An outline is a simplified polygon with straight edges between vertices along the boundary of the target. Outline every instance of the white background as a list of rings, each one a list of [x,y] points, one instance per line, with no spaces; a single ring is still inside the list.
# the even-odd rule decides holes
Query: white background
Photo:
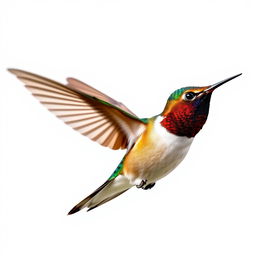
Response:
[[[98,1],[28,1],[1,0],[0,5],[1,36],[0,41],[0,76],[1,132],[0,155],[1,164],[0,181],[0,254],[4,256],[23,255],[142,255],[256,255],[256,226],[255,119],[256,74],[255,1],[122,1],[112,0]],[[185,86],[205,86],[241,72],[242,76],[226,84],[215,92],[212,98],[210,114],[206,124],[195,140],[184,162],[170,175],[157,183],[151,191],[133,189],[116,199],[88,213],[83,211],[71,216],[65,215],[73,206],[104,182],[117,165],[124,152],[104,148],[75,132],[52,115],[34,99],[16,78],[5,70],[9,67],[19,68],[43,75],[64,83],[66,77],[73,76],[86,82],[124,103],[141,117],[147,117],[160,113],[169,94],[175,89]]]

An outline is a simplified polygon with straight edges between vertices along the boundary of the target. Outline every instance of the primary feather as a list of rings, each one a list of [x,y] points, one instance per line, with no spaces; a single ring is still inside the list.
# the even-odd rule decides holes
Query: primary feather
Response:
[[[24,82],[27,89],[31,91],[36,98],[53,113],[67,124],[77,131],[102,145],[115,150],[127,148],[145,129],[145,124],[124,105],[92,87],[73,78],[69,78],[67,85],[62,84],[35,74],[20,70],[14,69],[9,69],[9,71],[17,76],[20,80]]]

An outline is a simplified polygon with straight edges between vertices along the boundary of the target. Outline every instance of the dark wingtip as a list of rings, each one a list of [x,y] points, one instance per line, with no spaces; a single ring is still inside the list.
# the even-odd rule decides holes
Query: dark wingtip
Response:
[[[18,77],[19,77],[19,75],[20,73],[29,74],[29,72],[24,71],[20,69],[11,68],[7,68],[7,72],[8,71],[14,75]]]
[[[16,69],[11,68],[7,68],[7,72],[8,71],[13,74],[15,74]]]

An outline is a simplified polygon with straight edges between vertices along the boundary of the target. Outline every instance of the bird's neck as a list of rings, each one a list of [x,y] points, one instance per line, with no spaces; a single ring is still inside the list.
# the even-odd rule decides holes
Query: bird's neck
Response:
[[[189,138],[194,137],[202,128],[207,119],[208,111],[207,112],[203,111],[198,111],[194,108],[190,106],[186,105],[180,105],[179,108],[176,108],[169,112],[162,115],[163,117],[162,121],[160,123],[167,131],[178,136],[185,136]]]

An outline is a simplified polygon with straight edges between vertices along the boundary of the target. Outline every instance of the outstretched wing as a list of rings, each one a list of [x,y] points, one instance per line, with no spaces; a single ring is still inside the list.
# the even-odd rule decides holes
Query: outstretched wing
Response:
[[[74,78],[67,78],[68,83],[67,86],[74,89],[74,90],[79,91],[81,92],[97,98],[107,102],[117,107],[134,116],[137,117],[135,114],[124,105],[122,103],[117,101],[103,93],[87,84],[80,81]]]
[[[126,107],[122,104],[118,102],[97,90],[92,87],[72,78],[69,78],[67,86],[62,84],[35,74],[15,69],[9,69],[9,71],[17,76],[20,80],[24,82],[27,89],[31,91],[34,96],[45,106],[58,117],[77,131],[102,145],[115,150],[127,148],[130,142],[131,142],[145,130],[145,124]]]

